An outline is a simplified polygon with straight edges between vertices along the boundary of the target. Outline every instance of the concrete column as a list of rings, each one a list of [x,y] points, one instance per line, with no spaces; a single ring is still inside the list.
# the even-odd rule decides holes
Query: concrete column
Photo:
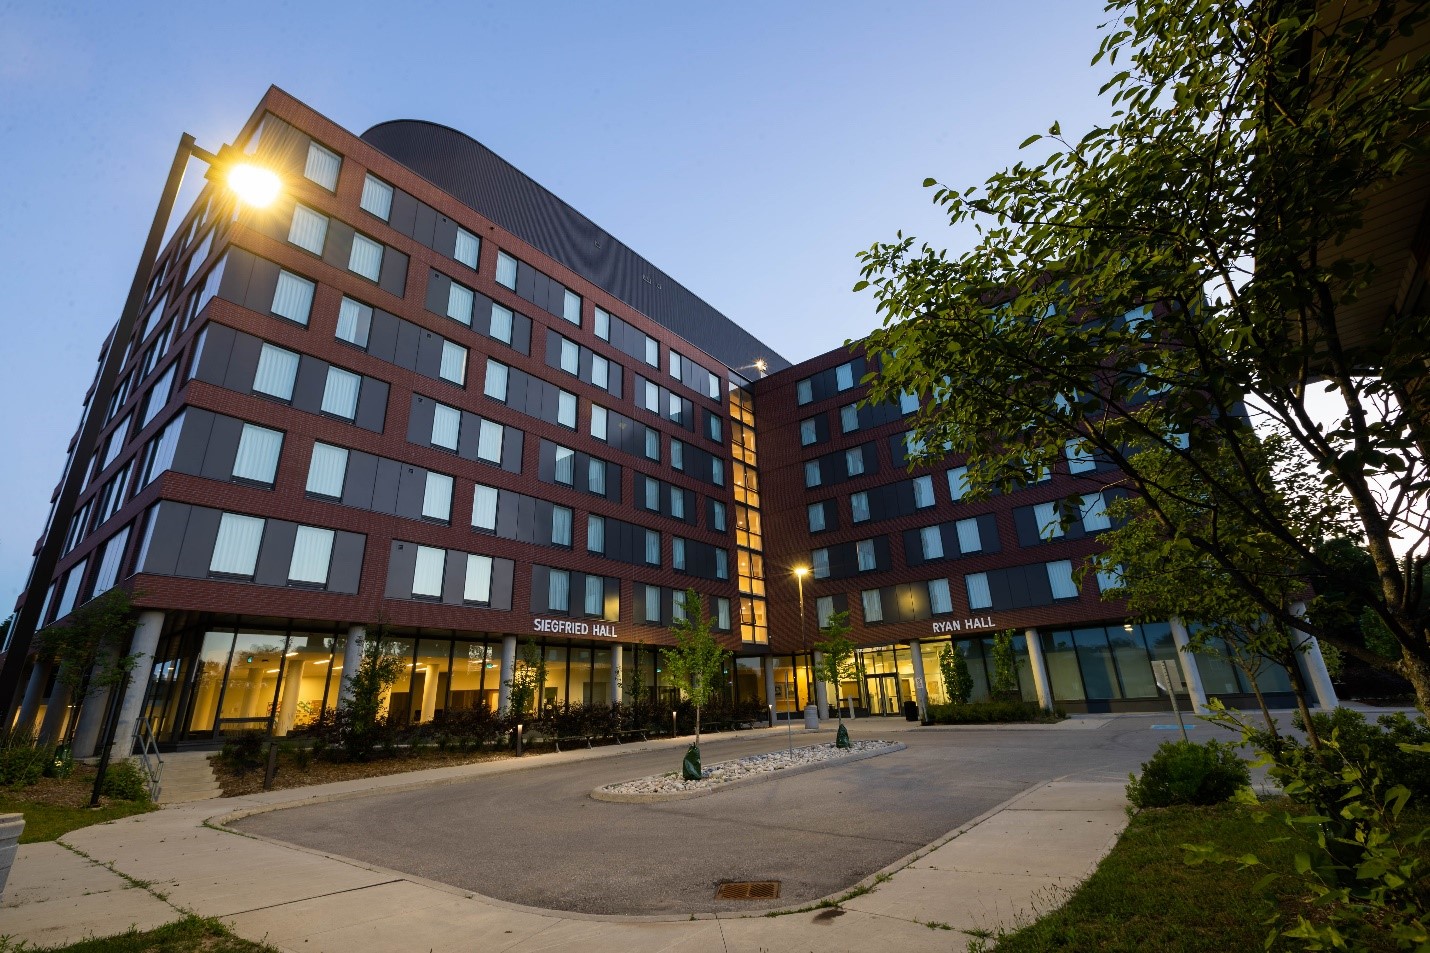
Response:
[[[1190,641],[1188,631],[1180,618],[1174,616],[1168,619],[1180,664],[1194,711],[1200,713],[1207,710],[1207,697],[1196,662],[1196,658],[1190,647]]]
[[[1299,629],[1292,629],[1293,643],[1297,648],[1302,667],[1320,708],[1328,711],[1339,706],[1339,702],[1317,640],[1307,633]],[[1306,608],[1304,602],[1296,602],[1291,607],[1291,613],[1299,618],[1303,616]]]
[[[284,736],[291,731],[296,715],[296,709],[301,690],[301,683],[305,661],[293,661],[300,656],[285,657],[281,675],[283,679],[275,735]]]
[[[105,714],[108,710],[112,688],[93,689],[81,702],[78,722],[74,736],[72,752],[74,758],[81,759],[92,757],[98,752]]]
[[[43,696],[43,692],[53,667],[52,663],[37,660],[32,668],[13,729],[18,736],[28,734],[33,728]]]
[[[818,716],[821,720],[829,718],[827,683],[820,678],[818,673],[823,661],[823,654],[815,651],[812,655],[812,674],[814,682],[815,700]]]
[[[761,660],[765,692],[765,701],[767,709],[776,704],[775,681],[775,668],[773,656],[764,656]]]
[[[515,635],[504,635],[502,643],[502,651],[499,681],[499,701],[498,710],[500,714],[508,713],[510,705],[511,682],[514,675],[517,641]]]
[[[618,644],[611,646],[610,687],[610,698],[612,703],[623,703],[623,685],[624,681],[623,662],[623,647]]]
[[[1024,634],[1038,704],[1045,710],[1050,711],[1054,708],[1054,704],[1049,675],[1042,649],[1040,635],[1036,628],[1028,628]]]
[[[365,644],[366,628],[361,625],[351,625],[345,639],[342,674],[340,682],[339,705],[346,708],[351,700],[351,683],[361,662]]]
[[[64,681],[69,670],[69,665],[65,663],[60,666],[58,675],[47,700],[45,712],[38,734],[39,740],[43,743],[53,744],[59,741],[63,730],[72,692],[69,686]]]
[[[110,755],[112,760],[127,759],[132,753],[137,729],[153,668],[154,653],[166,619],[164,611],[148,610],[141,613],[128,651],[135,661],[120,708],[118,722]]]
[[[909,642],[916,697],[920,716],[920,720],[926,720],[928,711],[928,696],[926,679],[921,650],[921,641],[916,639]]]

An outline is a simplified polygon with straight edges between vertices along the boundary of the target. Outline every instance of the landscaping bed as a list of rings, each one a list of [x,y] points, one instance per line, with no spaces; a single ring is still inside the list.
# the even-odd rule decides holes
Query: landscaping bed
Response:
[[[928,705],[926,723],[930,725],[945,725],[1023,723],[1054,724],[1067,718],[1067,713],[1058,708],[1050,712],[1033,702],[1018,700],[998,700],[957,704]]]
[[[42,777],[34,783],[21,787],[0,790],[0,813],[22,813],[25,817],[26,825],[19,843],[51,841],[76,829],[152,810],[153,806],[145,800],[124,800],[102,795],[99,808],[91,809],[89,805],[96,769],[79,763],[67,778]]]
[[[505,759],[512,757],[513,752],[502,750],[471,751],[441,750],[433,749],[406,750],[387,756],[376,755],[365,761],[336,761],[303,756],[292,751],[280,751],[273,789],[285,789]],[[266,769],[261,764],[238,773],[219,754],[210,758],[224,797],[261,793]]]

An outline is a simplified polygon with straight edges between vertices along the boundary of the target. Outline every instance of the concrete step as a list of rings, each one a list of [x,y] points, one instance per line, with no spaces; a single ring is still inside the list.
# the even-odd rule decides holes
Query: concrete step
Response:
[[[159,804],[183,803],[220,797],[221,789],[209,761],[209,752],[177,752],[164,755]]]

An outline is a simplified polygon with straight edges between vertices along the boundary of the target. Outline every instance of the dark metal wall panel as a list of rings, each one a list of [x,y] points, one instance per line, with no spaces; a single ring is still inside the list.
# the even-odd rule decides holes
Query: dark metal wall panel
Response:
[[[405,296],[409,258],[406,254],[387,246],[384,251],[378,284],[381,288],[399,298]]]
[[[220,510],[203,507],[192,507],[184,532],[183,538],[174,573],[181,576],[204,579],[208,575],[221,516]]]
[[[412,585],[414,577],[417,546],[412,543],[393,540],[391,544],[385,594],[387,598],[408,599],[412,594]]]
[[[234,418],[215,414],[210,431],[200,473],[204,477],[215,480],[226,481],[231,479],[239,442],[244,422]]]
[[[357,427],[379,434],[384,430],[389,388],[387,383],[377,379],[363,376],[354,422]]]
[[[262,540],[255,569],[254,583],[283,586],[287,585],[298,523],[268,518],[265,524]]]
[[[490,609],[507,611],[511,610],[514,579],[514,561],[501,558],[493,558],[490,605]]]
[[[166,575],[176,574],[187,525],[192,509],[190,505],[173,501],[160,501],[151,517],[154,521],[143,565],[136,567],[136,571]]]
[[[186,410],[178,443],[176,447],[171,468],[176,471],[196,475],[202,473],[204,459],[215,417],[214,413],[195,407],[191,407]]]
[[[312,413],[320,413],[328,373],[329,365],[325,362],[307,355],[302,355],[294,384],[291,404],[294,408]]]
[[[329,570],[328,591],[349,594],[356,594],[359,587],[366,540],[363,534],[341,531],[337,531],[335,535]]]

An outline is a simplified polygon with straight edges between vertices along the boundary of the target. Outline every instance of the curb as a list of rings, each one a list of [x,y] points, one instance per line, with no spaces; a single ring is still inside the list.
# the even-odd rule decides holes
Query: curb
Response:
[[[593,800],[616,803],[650,803],[686,800],[712,795],[726,790],[777,779],[791,777],[823,768],[853,763],[904,750],[908,747],[901,742],[887,742],[884,749],[853,754],[843,757],[758,773],[701,789],[668,793],[628,794],[604,791],[604,786],[592,790],[589,795]],[[631,782],[614,782],[620,784]]]

